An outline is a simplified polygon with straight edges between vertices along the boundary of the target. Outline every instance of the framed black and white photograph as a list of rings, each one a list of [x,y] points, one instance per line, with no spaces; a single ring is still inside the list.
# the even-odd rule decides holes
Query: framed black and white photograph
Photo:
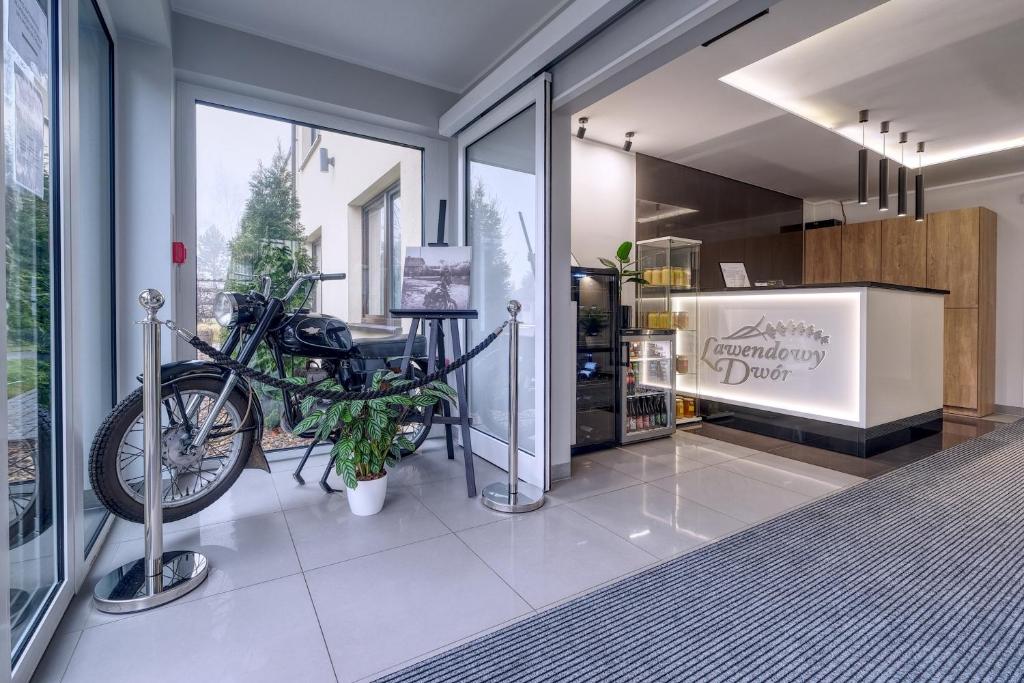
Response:
[[[402,285],[401,308],[407,310],[440,311],[469,309],[472,247],[408,247],[406,251]]]

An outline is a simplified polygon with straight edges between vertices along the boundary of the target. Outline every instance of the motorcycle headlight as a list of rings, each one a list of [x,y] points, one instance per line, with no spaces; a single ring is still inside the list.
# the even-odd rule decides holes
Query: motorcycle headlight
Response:
[[[217,323],[224,327],[230,327],[236,325],[238,321],[238,312],[239,306],[235,295],[229,293],[219,292],[215,298],[213,310],[213,316]]]

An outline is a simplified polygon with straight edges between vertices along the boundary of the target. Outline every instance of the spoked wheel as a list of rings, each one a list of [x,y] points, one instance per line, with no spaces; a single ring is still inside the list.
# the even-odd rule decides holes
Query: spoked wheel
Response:
[[[256,399],[239,390],[233,391],[218,413],[207,440],[197,450],[191,447],[193,436],[209,415],[223,386],[221,379],[210,377],[187,377],[163,386],[161,418],[162,488],[164,521],[175,521],[192,515],[209,506],[227,491],[244,468],[255,437],[255,408],[249,404]],[[142,395],[139,388],[117,406],[101,427],[93,443],[90,460],[90,477],[97,496],[114,514],[133,522],[143,522],[144,470]]]
[[[411,450],[402,449],[401,456],[404,457],[413,453],[420,447],[429,435],[430,428],[425,422],[425,411],[421,408],[414,408],[410,414],[411,420],[402,425],[399,430],[399,434],[406,437],[414,444],[415,448]],[[421,378],[425,375],[419,368],[414,366],[412,369],[412,379],[416,380]],[[419,393],[418,389],[411,391],[409,396],[415,396]]]
[[[8,454],[9,500],[9,512],[10,546],[15,547],[31,536],[34,530],[38,496],[37,456],[34,449],[22,449],[11,447]]]

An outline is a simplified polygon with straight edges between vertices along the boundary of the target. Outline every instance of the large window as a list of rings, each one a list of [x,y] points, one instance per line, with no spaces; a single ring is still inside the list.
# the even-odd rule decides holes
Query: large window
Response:
[[[402,244],[400,187],[397,183],[374,198],[363,207],[362,230],[362,321],[373,323],[386,323],[390,318],[390,309],[398,306],[401,277]]]
[[[422,150],[197,102],[196,107],[196,327],[201,337],[217,345],[226,335],[213,319],[212,304],[219,290],[249,291],[263,274],[272,277],[274,294],[283,295],[297,274],[316,271],[347,274],[346,280],[322,282],[305,302],[305,306],[352,323],[357,334],[380,334],[378,329],[359,330],[359,325],[385,323],[388,311],[397,300],[403,247],[421,243]],[[265,450],[295,446],[300,443],[282,429],[280,395],[257,386],[267,420],[263,443]],[[305,367],[306,359],[285,359],[289,370]],[[255,362],[270,369],[270,356],[261,354]]]
[[[114,306],[113,215],[113,44],[93,0],[78,0],[78,98],[77,201],[70,244],[72,258],[74,286],[69,289],[70,319],[74,332],[75,386],[71,387],[80,425],[78,435],[87,473],[87,462],[93,436],[115,402],[115,353],[113,317]],[[86,475],[83,494],[84,531],[84,551],[87,556],[108,514],[93,492]]]
[[[48,2],[36,0],[8,0],[4,17],[4,101],[7,358],[7,444],[9,492],[10,594],[12,661],[18,659],[46,607],[65,578],[61,492],[60,395],[59,267],[60,246],[57,212],[56,102],[53,70],[53,9]]]

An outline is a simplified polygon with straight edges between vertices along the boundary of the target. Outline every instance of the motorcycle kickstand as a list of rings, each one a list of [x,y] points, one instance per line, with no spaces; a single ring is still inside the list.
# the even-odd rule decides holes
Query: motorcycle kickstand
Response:
[[[337,493],[340,491],[332,487],[326,482],[335,465],[335,456],[332,449],[332,454],[319,482],[320,486],[325,493]]]
[[[293,478],[301,485],[305,485],[305,481],[301,474],[301,472],[310,456],[312,451],[320,442],[316,440],[313,440],[304,453],[296,469],[292,474]]]

